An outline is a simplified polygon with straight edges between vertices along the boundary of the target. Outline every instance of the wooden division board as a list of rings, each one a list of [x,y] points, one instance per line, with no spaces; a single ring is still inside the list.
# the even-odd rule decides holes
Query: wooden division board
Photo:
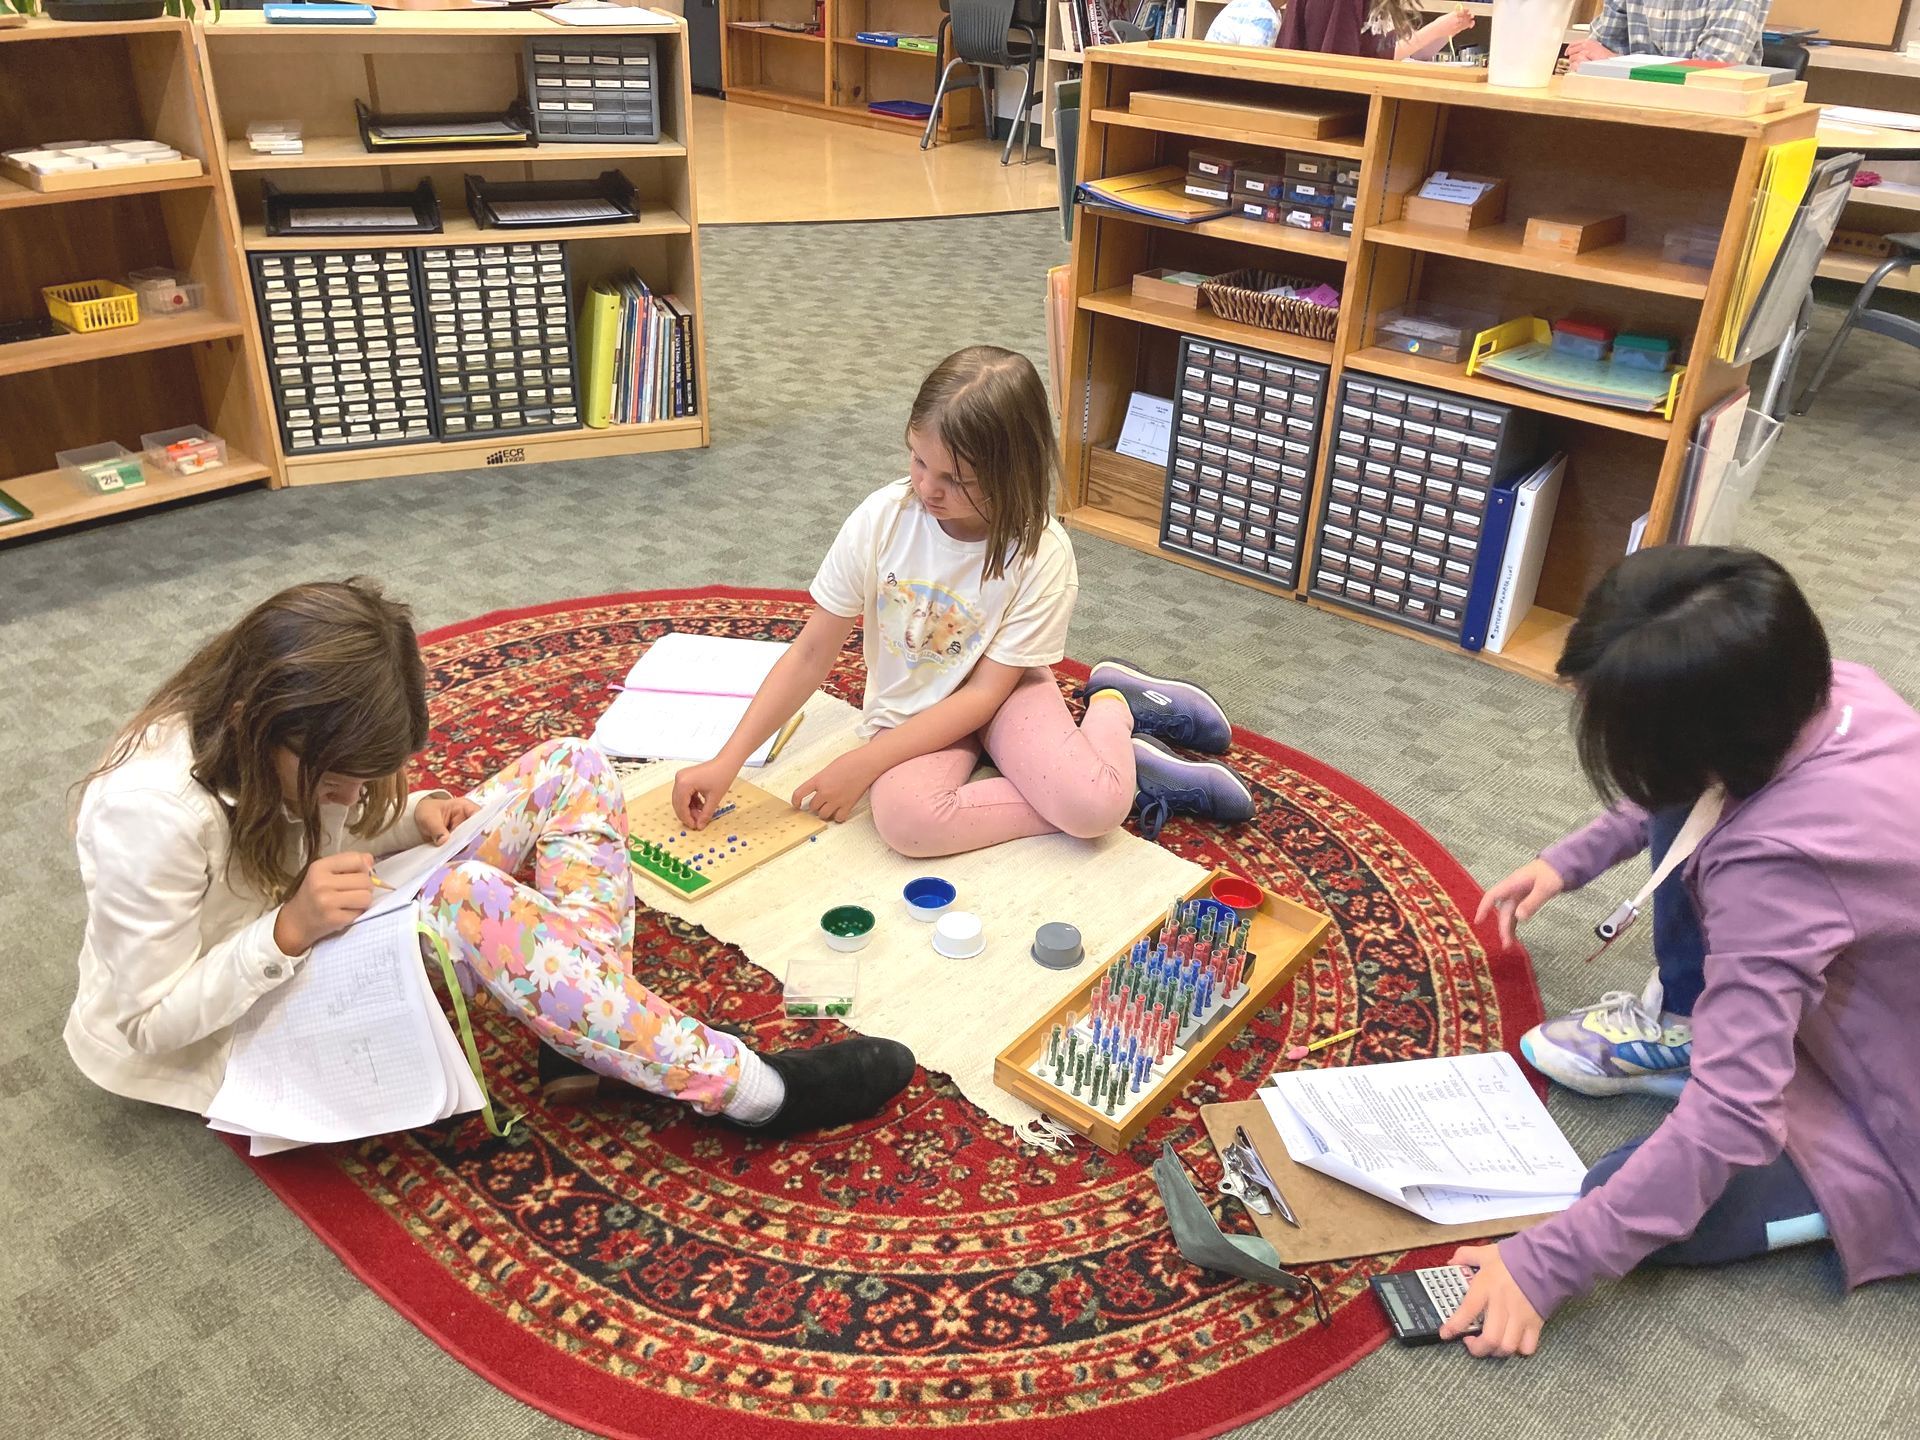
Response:
[[[690,831],[680,823],[672,808],[672,780],[628,801],[629,851],[635,873],[689,900],[698,900],[807,841],[827,827],[825,822],[751,783],[737,782],[728,790],[714,818],[702,832]]]
[[[1151,1084],[1122,1112],[1110,1117],[1033,1073],[1054,1026],[1064,1024],[1070,1014],[1085,1015],[1090,1008],[1092,991],[1102,971],[1160,928],[1160,919],[1118,948],[1107,964],[1093,967],[1062,1000],[995,1058],[995,1084],[1114,1154],[1134,1143],[1150,1122],[1207,1067],[1221,1048],[1290,983],[1298,970],[1320,949],[1332,924],[1332,918],[1262,889],[1262,904],[1252,917],[1250,948],[1254,958],[1244,985],[1184,1048],[1177,1048],[1170,1063],[1153,1071]],[[1177,899],[1207,897],[1214,882],[1232,873],[1216,868]]]

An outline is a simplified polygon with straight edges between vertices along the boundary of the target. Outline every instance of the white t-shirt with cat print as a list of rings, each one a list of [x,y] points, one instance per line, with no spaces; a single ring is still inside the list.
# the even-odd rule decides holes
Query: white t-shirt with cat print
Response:
[[[1050,520],[1033,557],[1011,563],[1001,578],[983,580],[986,542],[954,540],[915,498],[906,478],[876,490],[848,518],[810,586],[811,599],[834,615],[863,618],[867,677],[860,736],[895,727],[959,689],[981,657],[1018,668],[1050,665],[1061,659],[1078,588],[1077,567],[1068,536],[1056,518]]]

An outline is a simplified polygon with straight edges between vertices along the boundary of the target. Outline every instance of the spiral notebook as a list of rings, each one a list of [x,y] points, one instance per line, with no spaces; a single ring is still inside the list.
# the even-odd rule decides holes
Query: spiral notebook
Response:
[[[654,642],[617,688],[620,694],[599,720],[591,738],[605,753],[622,759],[705,760],[713,758],[731,736],[770,671],[789,647],[783,643],[675,633]],[[798,714],[748,759],[748,765],[763,766],[776,756],[803,716]]]

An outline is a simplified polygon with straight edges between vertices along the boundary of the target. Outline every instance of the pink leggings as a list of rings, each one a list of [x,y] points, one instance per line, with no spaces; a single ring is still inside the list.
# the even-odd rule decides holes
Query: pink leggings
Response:
[[[1029,669],[986,728],[950,747],[911,759],[885,772],[869,791],[873,818],[879,836],[895,851],[908,857],[933,857],[968,852],[1018,838],[1059,832],[1090,840],[1118,828],[1132,808],[1135,790],[1131,711],[1114,697],[1090,704],[1083,724],[1077,728],[1049,668]],[[968,783],[984,752],[1002,775]]]

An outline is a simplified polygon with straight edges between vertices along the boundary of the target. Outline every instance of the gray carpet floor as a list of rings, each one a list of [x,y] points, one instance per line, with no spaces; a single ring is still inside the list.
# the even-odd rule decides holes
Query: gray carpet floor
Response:
[[[577,1433],[510,1399],[451,1360],[365,1288],[190,1117],[116,1101],[79,1080],[58,1041],[83,917],[65,819],[68,789],[118,721],[202,638],[258,598],[294,578],[378,575],[431,627],[500,608],[621,589],[714,582],[801,586],[855,499],[902,470],[900,427],[917,378],[959,344],[991,339],[1043,358],[1042,272],[1063,255],[1055,218],[1045,214],[867,226],[710,230],[704,237],[716,441],[710,451],[238,495],[0,550],[0,887],[0,971],[14,987],[15,1022],[0,1029],[0,1316],[0,1433],[77,1437],[551,1436]],[[1492,1365],[1453,1351],[1383,1351],[1241,1435],[1366,1440],[1437,1435],[1887,1437],[1920,1433],[1920,1286],[1888,1283],[1843,1298],[1831,1256],[1815,1249],[1723,1271],[1638,1275],[1562,1312],[1533,1361]],[[1089,661],[1112,653],[1203,678],[1241,723],[1322,757],[1408,810],[1487,883],[1589,814],[1556,692],[1479,664],[1078,536],[1083,586],[1071,650]],[[1810,591],[1843,655],[1872,664],[1910,698],[1920,697],[1920,525],[1911,448],[1920,443],[1920,355],[1871,336],[1856,341],[1815,415],[1788,427],[1742,537],[1787,561]],[[1587,928],[1610,903],[1597,896],[1548,909],[1529,936],[1550,1011],[1644,980],[1648,952],[1627,946],[1586,968]],[[1554,1113],[1589,1159],[1656,1124],[1657,1106],[1554,1095]]]

